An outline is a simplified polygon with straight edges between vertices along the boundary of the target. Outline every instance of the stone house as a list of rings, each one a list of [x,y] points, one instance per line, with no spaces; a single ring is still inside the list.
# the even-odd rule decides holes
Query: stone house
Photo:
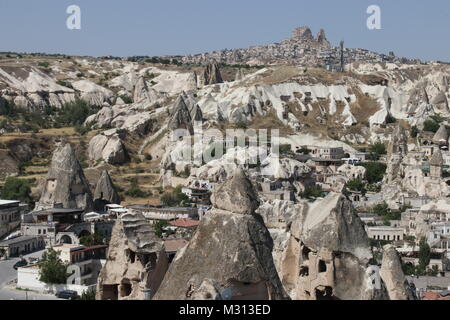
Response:
[[[368,227],[366,228],[368,237],[372,239],[378,240],[393,241],[399,241],[403,240],[404,234],[404,229],[402,228],[386,226],[376,226],[374,227]]]
[[[6,235],[20,225],[21,217],[22,214],[26,213],[27,209],[28,209],[28,205],[19,203],[21,201],[0,200],[0,238]]]
[[[4,250],[6,258],[14,257],[18,257],[22,255],[28,254],[45,248],[45,243],[42,237],[20,236],[15,238],[7,240],[0,242],[0,249]]]

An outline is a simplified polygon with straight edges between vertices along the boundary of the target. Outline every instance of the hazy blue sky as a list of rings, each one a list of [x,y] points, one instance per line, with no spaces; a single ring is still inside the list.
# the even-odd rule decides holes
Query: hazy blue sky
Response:
[[[83,55],[113,55],[117,56],[181,54],[202,52],[226,48],[239,48],[280,41],[288,37],[294,27],[305,25],[310,26],[314,34],[322,27],[326,30],[328,39],[335,45],[343,38],[347,47],[359,47],[386,53],[392,50],[399,56],[414,57],[425,59],[450,61],[450,0],[444,0],[280,0],[275,1],[261,0],[131,0],[123,1],[103,0],[0,0],[0,51],[38,52],[61,53]],[[382,30],[368,30],[366,26],[366,9],[371,3],[381,6]],[[66,29],[67,7],[73,4],[80,5],[82,12],[82,30],[70,30]]]

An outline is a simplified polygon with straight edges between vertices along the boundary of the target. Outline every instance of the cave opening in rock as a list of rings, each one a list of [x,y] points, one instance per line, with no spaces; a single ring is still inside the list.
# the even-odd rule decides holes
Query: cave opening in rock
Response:
[[[309,268],[306,266],[302,266],[300,267],[299,276],[301,277],[305,277],[309,275]]]
[[[308,261],[309,259],[309,254],[311,251],[308,247],[304,246],[303,245],[302,251],[302,255],[303,261]]]
[[[319,271],[320,273],[325,272],[326,272],[327,269],[326,264],[323,260],[319,260],[319,266],[318,264]]]
[[[319,300],[333,300],[333,291],[332,287],[328,286],[322,287],[322,286],[315,289],[316,299]]]
[[[122,297],[126,297],[130,295],[132,291],[132,287],[130,282],[127,280],[125,278],[121,284],[120,289],[120,296]]]
[[[128,250],[128,256],[131,263],[134,263],[135,261],[136,256],[135,252],[134,252],[130,250]]]

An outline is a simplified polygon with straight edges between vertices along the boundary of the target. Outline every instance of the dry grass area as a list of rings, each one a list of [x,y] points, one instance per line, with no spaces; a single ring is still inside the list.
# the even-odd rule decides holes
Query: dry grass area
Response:
[[[78,141],[81,140],[73,127],[63,127],[65,128],[60,128],[40,129],[38,133],[26,132],[15,132],[7,133],[0,135],[0,142],[7,142],[13,140],[27,138],[32,138],[36,139],[44,137],[57,137],[72,138]],[[95,132],[91,132],[87,134],[86,133],[85,138],[92,137]]]
[[[301,74],[302,72],[300,68],[295,66],[276,66],[278,67],[273,67],[266,72],[261,75],[261,79],[257,80],[255,84],[273,84],[285,82]]]
[[[367,122],[368,119],[378,111],[380,110],[380,106],[377,101],[373,98],[364,94],[359,88],[352,88],[353,93],[357,97],[357,101],[351,105],[351,109],[352,113],[355,117],[357,119],[358,123],[362,123]]]
[[[281,136],[286,136],[294,133],[294,131],[289,127],[281,122],[273,109],[270,109],[270,112],[264,116],[258,114],[253,117],[251,122],[247,124],[247,128],[258,129],[278,129]]]
[[[299,121],[299,123],[305,125],[309,133],[316,134],[327,134],[327,126],[320,122],[318,119],[323,119],[323,121],[327,121],[326,117],[322,116],[320,110],[328,110],[329,100],[324,100],[312,103],[311,102],[312,111],[305,112],[301,110],[301,107],[295,102],[291,101],[287,103],[289,109]]]

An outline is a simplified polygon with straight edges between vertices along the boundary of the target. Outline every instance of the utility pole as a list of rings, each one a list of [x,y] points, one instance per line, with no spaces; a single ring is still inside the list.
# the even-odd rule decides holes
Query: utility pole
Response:
[[[340,42],[340,72],[344,72],[344,42],[342,39]]]

